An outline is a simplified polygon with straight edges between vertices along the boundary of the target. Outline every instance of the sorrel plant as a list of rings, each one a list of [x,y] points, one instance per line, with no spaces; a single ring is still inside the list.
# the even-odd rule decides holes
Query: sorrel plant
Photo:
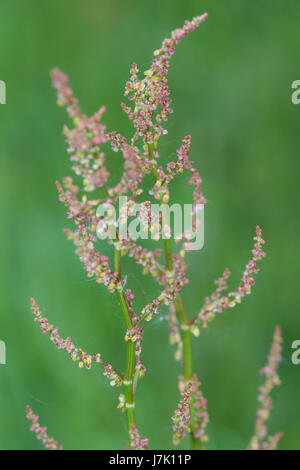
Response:
[[[64,178],[62,184],[57,182],[59,199],[66,206],[68,216],[75,224],[75,230],[63,229],[67,236],[75,245],[77,254],[89,277],[104,285],[112,295],[116,295],[124,318],[124,339],[126,347],[125,370],[120,371],[103,359],[100,353],[90,354],[73,343],[70,337],[63,338],[58,331],[43,315],[34,299],[30,299],[33,313],[41,329],[59,349],[63,349],[80,368],[100,367],[112,386],[121,388],[118,407],[126,414],[128,437],[128,449],[147,449],[149,439],[140,437],[136,421],[135,398],[137,382],[145,376],[146,368],[141,360],[142,341],[147,322],[157,315],[162,315],[161,310],[164,305],[168,308],[167,318],[170,330],[170,343],[176,346],[175,359],[182,362],[182,374],[179,379],[180,402],[172,417],[173,429],[173,442],[176,446],[186,434],[190,433],[191,449],[203,449],[208,437],[205,429],[208,422],[207,402],[202,393],[201,384],[194,370],[192,355],[192,336],[198,336],[201,328],[206,328],[217,314],[240,303],[250,293],[259,270],[258,263],[265,256],[261,229],[257,225],[252,256],[245,268],[239,285],[229,292],[227,283],[230,273],[227,268],[215,282],[216,287],[213,293],[206,297],[199,313],[193,317],[187,316],[181,292],[187,282],[185,257],[191,250],[191,238],[199,227],[197,213],[206,202],[201,187],[201,178],[190,157],[191,136],[185,136],[177,152],[177,160],[169,162],[165,168],[159,164],[159,142],[167,132],[165,125],[172,110],[167,78],[170,60],[178,43],[206,19],[207,13],[185,22],[184,27],[174,30],[155,52],[152,64],[141,77],[137,64],[133,64],[124,91],[129,103],[120,105],[134,125],[133,135],[129,139],[114,131],[108,132],[102,122],[103,106],[91,118],[83,114],[66,75],[56,68],[51,73],[54,87],[58,95],[58,104],[65,107],[72,122],[72,128],[65,126],[64,132],[68,145],[68,151],[76,177],[76,182],[69,176]],[[185,171],[190,173],[189,185],[193,185],[192,230],[176,237],[178,249],[174,253],[172,242],[172,227],[162,223],[162,218],[153,212],[143,188],[144,177],[154,178],[150,195],[162,204],[162,213],[170,198],[169,183]],[[257,412],[255,431],[248,445],[249,449],[275,449],[281,433],[268,437],[266,425],[272,405],[270,391],[280,383],[277,372],[281,349],[281,328],[276,327],[268,363],[262,371],[266,378],[259,395],[260,406]],[[128,285],[122,267],[122,259],[129,255],[142,267],[144,275],[150,274],[160,286],[161,294],[137,313],[134,306],[134,292]],[[140,245],[129,229],[121,237],[121,228],[124,221],[135,215],[137,198],[144,200],[138,211],[138,221],[144,233],[151,234],[155,230],[153,243],[163,237],[163,253],[157,248],[151,250]],[[110,175],[105,165],[104,143],[110,145],[113,151],[120,153],[123,158],[123,174],[117,185],[111,186]],[[31,428],[47,449],[62,449],[61,445],[47,435],[47,429],[40,426],[37,415],[27,406],[27,417],[32,423]],[[126,201],[120,209],[118,218],[111,223],[109,217],[98,216],[97,207],[107,204],[107,212],[116,206],[120,196],[126,196]],[[101,254],[98,249],[104,243],[110,244],[113,249],[112,259]],[[100,232],[102,241],[96,237]]]

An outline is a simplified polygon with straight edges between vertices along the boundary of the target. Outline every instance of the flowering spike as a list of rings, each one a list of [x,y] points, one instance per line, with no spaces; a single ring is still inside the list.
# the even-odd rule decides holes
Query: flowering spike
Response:
[[[30,407],[31,406],[26,406],[26,417],[31,423],[30,431],[36,432],[35,433],[37,440],[41,440],[47,450],[63,450],[63,447],[53,438],[49,438],[47,432],[47,428],[45,427],[41,427],[39,422],[39,418],[37,414],[36,416],[33,411]]]
[[[170,107],[170,93],[167,82],[167,78],[169,66],[169,60],[174,53],[175,46],[187,35],[196,28],[207,18],[207,13],[194,18],[190,21],[186,21],[183,27],[175,30],[171,33],[171,37],[164,40],[160,49],[155,50],[153,61],[149,69],[144,72],[145,77],[141,80],[138,76],[139,70],[135,62],[130,69],[131,76],[125,87],[125,95],[135,104],[132,108],[122,103],[122,108],[133,122],[136,131],[132,141],[134,142],[142,136],[144,144],[157,144],[159,137],[168,132],[161,125],[162,121],[167,121],[168,117],[173,111]]]
[[[194,374],[193,379],[185,384],[183,377],[180,377],[179,384],[181,398],[172,418],[173,424],[173,441],[174,445],[178,445],[183,438],[190,430],[190,410],[192,398],[194,399],[195,415],[195,430],[194,434],[196,438],[199,438],[201,442],[207,441],[208,437],[205,431],[206,426],[209,420],[207,409],[207,403],[200,389],[201,382],[199,382],[196,374]]]
[[[276,449],[278,441],[282,437],[283,433],[277,433],[273,436],[268,437],[266,441],[262,441],[267,437],[267,428],[266,423],[270,416],[270,411],[273,406],[272,400],[270,394],[274,387],[279,386],[281,382],[277,370],[281,359],[282,341],[281,328],[277,325],[274,330],[273,341],[270,350],[267,365],[259,372],[263,375],[265,375],[265,382],[259,389],[259,393],[258,400],[261,404],[258,409],[256,415],[255,432],[247,449],[254,450],[263,450],[261,449],[269,450]]]
[[[37,305],[35,300],[32,297],[30,300],[32,309],[35,319],[40,325],[43,334],[49,334],[50,339],[57,348],[66,351],[71,360],[78,363],[79,369],[84,367],[88,370],[91,369],[92,362],[101,363],[104,367],[104,373],[102,374],[109,377],[111,385],[122,385],[122,377],[112,366],[101,360],[100,352],[92,355],[88,354],[81,348],[76,347],[69,337],[65,338],[65,339],[60,336],[57,329],[53,325],[49,323],[46,317],[43,317],[42,313]]]
[[[73,166],[72,168],[76,174],[82,176],[84,189],[88,192],[92,191],[98,187],[103,187],[109,176],[109,174],[104,164],[105,159],[104,154],[101,150],[101,145],[107,141],[107,137],[105,133],[105,126],[100,121],[105,110],[105,107],[101,107],[93,116],[89,117],[85,116],[81,111],[77,100],[68,84],[68,77],[58,69],[54,69],[51,73],[53,85],[56,89],[58,93],[58,104],[62,106],[66,106],[68,114],[73,120],[75,128],[70,130],[66,125],[64,128],[64,133],[69,146],[68,150]]]
[[[130,437],[130,447],[131,449],[140,450],[147,450],[148,442],[149,444],[149,439],[147,438],[141,438],[141,437],[135,425],[131,424],[129,433]]]
[[[80,108],[78,104],[78,99],[74,97],[72,89],[69,86],[69,81],[68,76],[58,69],[53,69],[51,72],[52,81],[54,88],[56,88],[58,95],[58,99],[57,104],[60,106],[66,106],[69,116],[73,119],[79,119],[83,116]]]
[[[231,308],[240,303],[245,295],[250,295],[252,286],[255,284],[254,276],[259,272],[259,268],[256,263],[261,260],[267,255],[263,252],[262,247],[265,242],[262,237],[262,233],[260,227],[256,226],[256,235],[254,238],[255,243],[252,252],[252,257],[246,266],[238,288],[221,297],[220,294],[224,289],[227,289],[227,285],[226,281],[230,275],[230,271],[226,268],[221,278],[214,282],[217,286],[216,291],[209,297],[205,297],[204,305],[199,313],[191,322],[192,324],[201,323],[201,326],[206,327],[208,323],[215,318],[215,313],[222,313],[226,308],[231,307]]]
[[[90,117],[84,115],[69,85],[69,78],[57,68],[51,72],[54,87],[57,91],[59,105],[65,106],[72,121],[72,128],[65,126],[63,132],[67,142],[72,167],[79,182],[74,183],[71,177],[63,178],[62,184],[57,182],[59,200],[66,206],[68,218],[75,223],[75,231],[64,229],[69,239],[73,241],[77,254],[89,277],[106,286],[110,293],[116,294],[126,325],[126,331],[123,335],[126,345],[126,369],[123,375],[101,359],[100,354],[91,355],[76,347],[70,338],[62,338],[55,327],[44,317],[33,299],[31,303],[34,316],[43,331],[59,349],[65,350],[73,361],[78,362],[79,367],[90,369],[93,362],[100,363],[104,369],[103,374],[109,378],[111,385],[124,385],[124,393],[120,393],[118,407],[127,414],[130,449],[147,450],[148,439],[142,439],[135,425],[135,397],[137,382],[145,373],[146,369],[140,359],[142,347],[143,329],[141,325],[143,320],[150,321],[166,304],[170,311],[167,319],[170,330],[170,343],[177,344],[176,359],[182,359],[185,375],[180,382],[181,399],[173,416],[174,444],[178,444],[187,431],[191,433],[193,447],[202,447],[202,442],[207,440],[206,427],[208,421],[207,404],[200,389],[201,384],[191,370],[191,334],[198,336],[200,331],[197,324],[204,327],[214,318],[216,313],[240,303],[245,294],[249,294],[254,283],[254,276],[259,270],[257,264],[266,254],[261,250],[264,243],[260,227],[256,227],[255,243],[251,258],[244,271],[243,276],[237,289],[224,295],[230,273],[228,269],[215,281],[216,287],[215,292],[205,299],[203,308],[193,320],[188,319],[180,293],[187,281],[185,254],[192,249],[191,237],[199,227],[198,212],[206,202],[202,189],[202,180],[190,157],[191,135],[185,136],[177,152],[177,158],[165,167],[159,166],[158,142],[161,136],[167,133],[164,123],[172,112],[170,94],[167,78],[170,60],[178,43],[206,19],[207,13],[184,22],[183,27],[176,29],[163,42],[161,48],[154,51],[154,57],[150,66],[141,79],[136,63],[132,64],[130,72],[131,76],[125,87],[125,96],[131,101],[130,105],[121,105],[134,125],[134,134],[130,140],[115,131],[106,132],[106,127],[101,121],[105,108],[101,108]],[[163,215],[152,210],[150,201],[144,199],[136,209],[137,197],[143,193],[142,184],[146,176],[152,173],[155,186],[148,192],[158,200],[166,204],[170,198],[169,187],[175,176],[182,174],[185,169],[191,174],[188,184],[193,185],[192,228],[179,235],[176,230],[176,242],[183,240],[179,253],[174,255],[171,241],[172,229],[170,221],[165,221]],[[274,449],[282,434],[278,433],[261,442],[266,436],[266,422],[271,404],[269,393],[279,381],[276,371],[280,353],[281,334],[277,328],[267,367],[261,372],[266,375],[265,385],[260,388],[262,405],[258,411],[255,434],[248,448]],[[143,267],[143,274],[150,273],[160,287],[161,294],[139,312],[135,313],[133,304],[134,294],[126,285],[122,260],[126,254]],[[103,147],[107,143],[115,153],[121,153],[123,158],[123,172],[117,184],[109,186],[110,175],[106,168]],[[40,428],[37,417],[28,406],[26,415],[32,422],[32,429],[48,448],[61,448],[57,442],[46,435],[46,428]],[[160,263],[161,249],[149,250],[137,244],[137,226],[140,230],[139,235],[149,235],[153,241],[164,238],[165,265]],[[113,247],[113,260],[96,250],[97,235],[104,241]],[[119,204],[119,215],[115,217],[118,195],[127,201]],[[137,215],[133,224],[127,225],[128,219]],[[102,209],[108,213],[109,217],[104,217]],[[94,190],[97,196],[90,197]]]

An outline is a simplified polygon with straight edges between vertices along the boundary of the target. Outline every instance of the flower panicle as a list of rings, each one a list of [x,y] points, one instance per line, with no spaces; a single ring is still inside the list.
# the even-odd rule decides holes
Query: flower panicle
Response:
[[[184,260],[185,253],[191,250],[191,236],[198,227],[197,213],[206,202],[202,189],[202,179],[190,158],[191,136],[185,136],[177,152],[177,158],[167,164],[164,168],[158,164],[159,154],[157,145],[161,136],[167,134],[165,124],[172,112],[168,76],[169,62],[179,42],[206,19],[207,13],[184,22],[183,28],[176,28],[154,53],[153,61],[141,79],[136,62],[132,64],[124,95],[129,101],[129,105],[123,103],[120,105],[134,125],[133,138],[128,140],[115,131],[107,132],[101,118],[105,110],[103,106],[91,117],[84,115],[70,86],[68,77],[56,68],[51,73],[54,87],[57,91],[59,106],[65,106],[73,124],[73,128],[63,127],[73,170],[82,183],[76,186],[71,177],[63,178],[63,184],[57,183],[59,200],[65,204],[68,216],[76,225],[75,231],[63,229],[76,248],[75,252],[83,264],[88,276],[105,285],[111,294],[116,292],[127,314],[127,329],[124,340],[130,345],[134,344],[129,380],[125,380],[124,375],[102,360],[100,354],[90,355],[74,345],[70,338],[63,339],[42,314],[33,299],[31,300],[33,312],[43,331],[59,349],[64,349],[79,366],[90,369],[93,362],[101,363],[104,369],[103,374],[109,378],[111,385],[132,386],[134,396],[137,379],[145,374],[145,367],[140,360],[143,331],[141,324],[143,320],[150,321],[166,304],[170,309],[168,320],[170,331],[170,343],[177,344],[176,359],[180,359],[184,350],[181,333],[185,329],[198,336],[199,332],[197,325],[204,327],[219,313],[241,302],[244,296],[250,294],[259,270],[258,262],[265,256],[261,229],[257,225],[251,259],[246,266],[237,289],[223,294],[228,288],[227,281],[230,275],[228,268],[215,282],[216,289],[210,296],[205,298],[201,311],[194,319],[182,325],[179,321],[176,311],[175,300],[188,280],[186,276],[187,267]],[[176,242],[184,241],[179,255],[170,253],[172,261],[167,271],[159,261],[161,250],[150,251],[140,246],[127,224],[128,217],[135,216],[136,198],[143,193],[142,183],[147,174],[152,173],[155,183],[149,194],[166,204],[170,200],[169,185],[177,175],[181,175],[185,171],[190,173],[188,184],[193,186],[192,231],[186,231],[176,238]],[[181,398],[172,418],[174,435],[172,440],[176,446],[189,431],[202,442],[207,441],[206,426],[209,420],[206,401],[196,374],[188,381],[180,380]],[[266,376],[265,384],[260,388],[259,400],[261,405],[257,413],[255,434],[248,448],[276,449],[281,432],[267,438],[266,424],[272,404],[269,394],[274,387],[280,383],[277,370],[281,349],[281,332],[277,327],[266,367],[260,372]],[[143,269],[143,274],[150,273],[161,287],[161,294],[136,314],[133,309],[134,295],[130,289],[125,289],[126,281],[122,279],[120,258],[125,255],[132,257]],[[143,201],[137,214],[141,230],[156,241],[161,235],[171,238],[171,227],[152,211],[150,201]],[[109,144],[113,152],[120,152],[123,157],[123,173],[116,185],[109,187],[110,174],[105,166],[104,144]],[[97,215],[97,205],[103,201],[98,195],[102,193],[107,207],[116,206],[118,196],[128,196],[120,211],[119,218],[110,224],[104,218]],[[114,272],[110,267],[109,258],[97,251],[95,232],[109,243],[114,245]],[[141,450],[147,449],[149,439],[142,439],[135,425],[131,424],[129,428],[130,448]],[[127,411],[133,403],[126,404],[125,394],[120,393],[118,408]],[[87,196],[93,191],[97,192],[96,198],[91,199]],[[32,413],[34,424],[39,421],[29,408],[28,413]],[[123,226],[127,236],[122,237]],[[115,235],[111,237],[110,227]]]
[[[207,401],[204,397],[201,388],[202,383],[198,379],[197,374],[194,374],[192,384],[192,391],[194,399],[194,406],[196,411],[195,414],[195,437],[200,439],[201,442],[205,442],[208,441],[208,436],[206,432],[206,427],[209,422],[209,417],[207,409]]]
[[[189,184],[194,184],[194,194],[193,192],[194,205],[205,204],[206,200],[202,192],[201,187],[202,180],[198,171],[194,166],[194,162],[189,157],[191,142],[191,136],[187,135],[183,140],[181,145],[177,152],[177,160],[167,163],[166,173],[160,166],[157,170],[158,176],[151,192],[157,199],[165,202],[169,202],[169,183],[174,179],[176,175],[181,175],[185,169],[191,173]]]
[[[47,431],[47,427],[42,427],[39,422],[39,416],[35,414],[34,413],[30,406],[26,405],[26,418],[31,422],[30,431],[33,431],[35,434],[37,439],[41,441],[44,445],[47,450],[63,450],[63,447],[53,438],[48,437]]]
[[[112,294],[117,289],[122,289],[123,287],[124,281],[121,282],[118,278],[118,273],[110,269],[109,264],[109,260],[107,256],[103,256],[100,252],[96,250],[94,245],[95,239],[92,235],[88,233],[85,226],[80,226],[79,229],[73,232],[68,229],[63,229],[63,232],[67,235],[68,239],[72,241],[76,247],[75,253],[76,253],[79,259],[83,264],[88,277],[95,279],[97,283],[104,284]]]
[[[205,298],[203,307],[200,312],[190,323],[195,324],[200,323],[200,326],[204,327],[215,318],[215,313],[221,313],[228,307],[233,308],[235,305],[240,304],[245,295],[249,295],[255,283],[255,276],[260,270],[257,263],[263,259],[266,255],[262,248],[265,242],[262,237],[262,233],[261,229],[258,225],[256,228],[256,235],[254,238],[255,243],[252,252],[252,257],[246,266],[242,277],[237,289],[234,290],[225,295],[221,296],[221,291],[228,289],[227,282],[226,282],[230,275],[230,271],[226,268],[222,276],[214,282],[218,286],[211,296]]]
[[[168,117],[173,111],[170,107],[171,101],[167,78],[169,66],[169,61],[174,53],[175,47],[181,40],[200,25],[207,17],[207,12],[201,16],[193,18],[192,21],[186,21],[182,28],[175,29],[171,34],[171,36],[163,41],[161,48],[154,51],[154,59],[149,69],[144,72],[145,78],[139,79],[139,70],[136,63],[133,63],[130,71],[131,75],[125,86],[125,94],[133,104],[133,106],[128,106],[122,103],[122,107],[135,127],[134,142],[141,136],[145,145],[152,144],[156,145],[160,136],[167,133],[166,129],[162,126],[162,122],[167,121]],[[145,152],[146,157],[148,152]]]
[[[275,387],[280,385],[280,379],[277,371],[281,360],[282,342],[281,328],[277,325],[274,331],[273,338],[266,366],[259,372],[266,377],[263,385],[259,387],[259,394],[258,399],[260,405],[256,413],[255,430],[254,434],[249,444],[248,449],[253,450],[263,450],[261,449],[269,450],[276,449],[279,440],[283,434],[281,433],[277,433],[273,436],[267,437],[267,428],[266,424],[270,416],[270,412],[273,406],[273,403],[270,394]]]
[[[109,377],[111,386],[117,385],[118,386],[122,385],[122,376],[109,364],[108,364],[101,359],[101,354],[99,353],[91,355],[87,353],[81,348],[76,347],[70,337],[64,338],[58,333],[58,329],[51,324],[46,317],[43,316],[41,310],[37,305],[35,299],[30,298],[31,306],[35,321],[39,323],[41,329],[44,334],[48,334],[52,343],[59,349],[66,351],[71,360],[78,363],[78,367],[82,369],[84,367],[88,370],[90,370],[93,362],[102,364],[104,367],[104,375]]]
[[[160,293],[161,294],[150,303],[144,306],[141,311],[140,320],[144,320],[144,319],[148,322],[152,320],[153,316],[158,315],[160,312],[163,305],[169,306],[175,301],[176,295],[180,290],[181,286],[178,282],[174,281]]]
[[[283,436],[283,434],[282,432],[278,432],[273,435],[274,436],[269,436],[266,441],[262,443],[262,449],[265,450],[277,450],[279,441]]]
[[[51,72],[52,83],[54,87],[57,91],[58,96],[57,103],[60,106],[66,106],[69,116],[73,119],[79,119],[83,116],[79,105],[78,100],[74,95],[72,90],[69,86],[69,79],[67,75],[57,68],[54,68]]]
[[[188,283],[188,280],[185,275],[186,273],[187,267],[183,259],[179,256],[174,254],[173,259],[173,272],[165,271],[162,281],[164,288],[158,297],[154,299],[151,303],[144,306],[141,312],[141,319],[146,319],[144,320],[149,321],[156,315],[160,312],[163,305],[169,306],[175,301],[176,297],[180,292],[184,285]]]
[[[164,267],[158,261],[161,255],[161,249],[150,250],[137,244],[134,240],[122,240],[121,244],[121,250],[124,254],[128,253],[129,257],[133,257],[136,263],[143,267],[143,274],[147,274],[148,272],[156,279],[159,284],[162,284],[163,282],[165,271]]]
[[[190,432],[190,405],[192,397],[192,382],[190,382],[184,387],[184,391],[180,393],[181,397],[180,402],[179,400],[178,406],[174,413],[172,417],[173,427],[173,444],[178,445],[185,435]]]
[[[69,79],[64,73],[57,69],[53,69],[51,73],[53,86],[57,90],[58,96],[58,105],[65,106],[70,117],[73,121],[75,128],[69,129],[66,125],[64,128],[64,134],[69,145],[68,150],[72,164],[72,168],[77,176],[81,176],[83,180],[83,187],[85,191],[89,192],[104,186],[109,177],[109,173],[106,168],[105,163],[105,156],[101,146],[107,141],[106,128],[100,121],[105,110],[103,106],[92,116],[88,117],[82,113],[77,100],[74,96],[72,90],[69,86]]]
[[[79,187],[73,184],[73,179],[70,177],[63,177],[63,184],[57,181],[56,180],[56,185],[58,192],[58,197],[59,201],[63,203],[68,209],[67,214],[68,218],[73,220],[77,225],[84,224],[84,225],[88,224],[92,232],[95,232],[96,230],[98,219],[96,213],[97,205],[103,200],[99,199],[88,200],[84,193],[79,201],[78,195],[79,191]]]
[[[114,131],[107,133],[107,138],[110,142],[112,150],[115,152],[121,151],[124,160],[123,165],[123,173],[119,182],[113,187],[109,188],[108,192],[110,197],[113,197],[132,193],[133,196],[136,197],[143,193],[143,189],[140,186],[143,181],[145,176],[150,172],[150,165],[145,162],[141,157],[139,149],[134,145],[127,144],[127,139]]]
[[[194,406],[196,411],[195,430],[195,437],[200,439],[201,442],[207,441],[208,437],[205,431],[209,418],[207,411],[207,402],[203,395],[201,389],[200,391],[201,382],[199,382],[196,374],[194,374],[193,379],[185,383],[183,377],[179,377],[179,386],[181,398],[177,408],[172,416],[173,428],[173,444],[178,445],[185,435],[190,432],[190,410],[192,398],[194,399]]]
[[[130,447],[131,449],[140,450],[147,450],[148,446],[149,440],[148,438],[141,438],[141,437],[138,430],[134,424],[131,424],[130,427],[129,433],[130,443]]]

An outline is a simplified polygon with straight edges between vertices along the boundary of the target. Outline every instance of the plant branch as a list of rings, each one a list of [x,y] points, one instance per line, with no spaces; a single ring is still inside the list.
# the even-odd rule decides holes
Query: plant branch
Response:
[[[133,386],[133,381],[135,362],[135,343],[129,339],[127,342],[126,363],[126,367],[124,379],[123,381],[125,398],[125,403],[127,419],[127,424],[128,432],[130,432],[131,426],[136,424],[135,411],[134,395]],[[127,301],[124,293],[122,289],[118,289],[120,290],[116,290],[117,295],[123,315],[126,326],[129,331],[133,327],[132,322],[128,308]],[[118,267],[118,272],[121,280],[121,273],[120,252],[114,247],[114,262],[115,268]]]
[[[126,368],[123,380],[124,391],[128,433],[130,433],[130,429],[132,425],[136,426],[133,380],[135,361],[135,344],[130,339],[127,341],[126,364]],[[131,317],[129,311],[126,297],[121,285],[121,254],[115,245],[114,248],[114,270],[117,274],[120,288],[115,290],[123,315],[127,330],[129,330],[133,328]],[[103,185],[102,190],[103,194],[106,199],[110,196],[109,195],[107,190]],[[129,446],[130,444],[130,437],[129,439]]]
[[[192,348],[191,333],[188,324],[188,320],[181,295],[178,292],[174,303],[178,321],[180,325],[181,337],[183,346],[182,357],[184,378],[185,384],[193,379]],[[197,450],[202,449],[200,441],[195,435],[196,429],[196,423],[195,419],[196,417],[194,401],[194,397],[192,396],[190,404],[190,432],[192,449]],[[173,272],[173,261],[172,244],[170,238],[164,238],[164,246],[165,262],[167,271],[171,273]],[[153,144],[148,144],[148,153],[150,161],[154,161],[154,148]],[[152,173],[156,182],[158,178],[158,173],[156,167],[152,167]]]

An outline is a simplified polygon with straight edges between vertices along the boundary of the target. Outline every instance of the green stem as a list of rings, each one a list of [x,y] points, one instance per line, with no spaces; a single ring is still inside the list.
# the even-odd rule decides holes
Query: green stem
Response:
[[[118,280],[120,283],[121,279],[121,253],[115,246],[114,249],[114,270],[117,274],[118,272]]]
[[[169,239],[164,239],[164,245],[165,261],[167,270],[171,272],[173,271],[173,262],[172,249],[171,240]]]
[[[123,292],[119,290],[116,290],[116,292],[120,305],[123,315],[126,326],[126,327],[129,331],[132,327],[132,324],[130,315],[128,310],[127,303],[125,296]]]
[[[181,295],[179,293],[176,298],[175,302],[175,306],[178,320],[181,328],[182,348],[183,365],[184,379],[185,383],[193,380],[193,373],[192,350],[192,342],[191,333],[188,327],[188,320],[185,311]],[[202,448],[199,438],[195,437],[196,429],[196,412],[194,402],[194,398],[192,395],[190,406],[190,414],[191,444],[193,450],[199,450]]]
[[[148,144],[148,151],[149,159],[156,163],[155,157],[154,154],[154,144],[152,143],[153,144]],[[159,175],[156,166],[153,166],[152,169],[153,179],[154,177],[155,181],[159,178]]]
[[[128,434],[130,431],[130,427],[136,423],[134,403],[133,380],[135,361],[135,344],[130,340],[127,341],[126,364],[126,368],[123,383],[124,387],[125,403],[127,419]],[[116,289],[116,294],[120,304],[127,330],[129,330],[133,327],[131,317],[128,308],[127,300],[122,288]],[[117,274],[117,280],[121,283],[121,252],[114,246],[114,270]],[[103,195],[107,200],[109,196],[107,189],[103,186],[102,189]],[[129,440],[129,447],[130,445],[130,438]]]
[[[135,362],[135,344],[130,340],[127,341],[126,364],[126,368],[123,382],[124,390],[128,433],[129,433],[132,425],[136,426],[135,407],[134,398],[133,381]],[[130,317],[127,306],[127,303],[122,292],[117,291],[117,294],[123,314],[127,329],[131,329],[132,325]]]
[[[192,348],[191,333],[188,324],[188,320],[181,295],[178,292],[174,303],[178,320],[180,327],[182,343],[183,369],[185,384],[193,379]],[[191,445],[193,450],[200,450],[202,447],[199,439],[195,437],[196,427],[196,412],[194,402],[194,397],[192,396],[190,407],[190,425]],[[166,269],[171,273],[173,270],[173,259],[171,239],[167,238],[164,241],[164,248]],[[154,160],[154,148],[153,144],[148,144],[148,154],[150,160]],[[155,182],[159,178],[156,167],[152,167],[152,172]]]
[[[127,341],[126,364],[126,368],[123,383],[124,389],[127,424],[128,433],[130,433],[130,429],[132,425],[136,425],[134,394],[134,386],[133,382],[135,363],[135,344],[130,340]],[[116,293],[123,315],[127,330],[131,330],[133,326],[129,311],[126,297],[122,288],[117,288]],[[117,279],[121,284],[121,252],[114,245],[114,270],[117,274]],[[103,196],[107,199],[109,198],[109,193],[104,185],[102,189]],[[130,437],[129,440],[129,448],[134,449],[130,444]],[[118,233],[117,238],[113,241],[118,241]]]
[[[133,380],[135,361],[135,345],[132,341],[128,341],[127,348],[126,365],[126,369],[124,382],[125,406],[126,406],[127,422],[128,432],[130,432],[131,425],[136,425],[135,408],[134,397],[133,384]]]
[[[109,194],[105,186],[102,186],[102,190],[103,196],[107,199],[109,198]]]
[[[124,387],[125,402],[127,421],[127,425],[128,433],[130,433],[130,429],[132,425],[136,425],[135,409],[133,385],[133,381],[135,362],[135,344],[130,340],[127,341],[126,363],[126,367],[124,379],[123,383]],[[117,289],[116,292],[120,305],[123,315],[127,330],[129,330],[133,328],[131,317],[128,308],[127,300],[125,295],[122,289]],[[121,281],[121,257],[120,250],[119,252],[115,246],[114,249],[114,269],[118,274],[118,280]],[[130,439],[129,444],[130,446]]]

